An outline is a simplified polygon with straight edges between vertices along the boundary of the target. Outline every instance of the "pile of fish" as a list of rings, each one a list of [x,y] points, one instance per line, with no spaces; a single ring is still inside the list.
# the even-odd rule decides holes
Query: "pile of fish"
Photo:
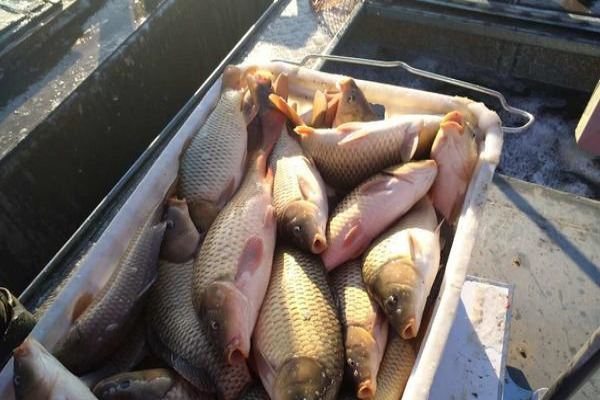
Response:
[[[50,353],[30,338],[14,351],[14,385],[17,399],[259,399],[292,400],[317,399],[400,399],[415,361],[415,340],[421,325],[426,301],[440,266],[440,226],[444,220],[450,226],[457,220],[477,158],[477,146],[459,111],[443,115],[409,115],[381,118],[352,78],[345,78],[327,92],[315,91],[312,109],[300,116],[289,98],[288,77],[260,70],[245,71],[232,65],[225,70],[219,102],[181,155],[177,185],[161,209],[154,211],[137,231],[107,284],[96,296],[83,295],[73,307],[72,326]]]

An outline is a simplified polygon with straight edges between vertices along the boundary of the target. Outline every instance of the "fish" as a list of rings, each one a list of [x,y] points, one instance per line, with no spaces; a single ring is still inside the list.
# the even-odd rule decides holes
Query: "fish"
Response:
[[[72,325],[55,347],[53,353],[69,370],[76,374],[80,375],[99,367],[116,349],[133,328],[136,317],[140,313],[148,290],[156,278],[158,257],[161,243],[166,226],[165,222],[157,222],[156,211],[136,231],[118,265],[101,291],[93,298],[87,294],[82,295],[75,306]]]
[[[387,316],[389,322],[403,339],[415,338],[419,330],[426,301],[438,271],[440,262],[440,246],[439,233],[440,229],[434,209],[429,198],[422,198],[410,211],[378,238],[364,254],[362,272],[363,278],[370,295],[379,305]]]
[[[186,261],[194,256],[200,242],[200,235],[191,219],[186,199],[179,199],[173,196],[167,200],[167,208],[165,218],[167,223],[160,254],[160,258],[176,263],[181,263]]]
[[[244,93],[242,89],[241,69],[229,65],[224,71],[221,95],[215,108],[191,140],[188,147],[183,151],[180,161],[177,193],[180,198],[186,199],[192,220],[200,232],[206,232],[220,211],[232,197],[242,180],[245,171],[248,137],[247,126],[253,117],[242,110],[242,104]]]
[[[151,369],[118,374],[102,381],[97,384],[93,391],[99,400],[211,400],[216,399],[214,393],[210,392],[200,391],[173,371],[162,368]]]
[[[92,389],[97,383],[106,378],[124,372],[129,371],[142,361],[148,353],[146,343],[146,326],[142,318],[138,318],[133,330],[123,341],[117,349],[101,367],[85,375],[80,377],[83,383]]]
[[[337,189],[350,190],[374,174],[393,165],[411,160],[417,148],[419,134],[425,123],[426,117],[419,115],[405,115],[379,121],[346,123],[330,129],[317,129],[307,126],[297,126],[293,129],[299,136],[300,143],[305,151],[315,162],[325,182]]]
[[[82,400],[92,400],[97,399],[88,388],[55,358],[36,340],[27,338],[13,351],[14,363],[13,382],[16,400],[38,400],[42,399],[53,400],[73,399]]]
[[[363,93],[352,78],[348,77],[343,77],[338,83],[341,93],[341,95],[335,116],[332,126],[335,127],[350,122],[358,122],[375,121],[380,119],[373,109]]]
[[[150,291],[145,314],[148,326],[147,337],[151,349],[180,375],[197,388],[204,392],[214,387],[220,398],[226,400],[236,400],[244,389],[253,382],[245,362],[231,367],[223,358],[221,351],[212,341],[204,325],[198,318],[192,302],[193,259],[179,265],[162,260],[159,265],[157,280]]]
[[[277,230],[280,236],[284,238],[299,248],[317,254],[323,252],[327,247],[325,233],[328,214],[328,204],[325,185],[315,165],[304,153],[298,142],[287,133],[287,127],[284,127],[271,156],[271,167],[274,173],[273,200],[274,210],[277,222]]]
[[[359,257],[374,239],[396,220],[405,213],[422,197],[429,191],[437,173],[437,166],[434,160],[424,160],[391,167],[386,169],[367,180],[343,198],[330,215],[326,234],[328,247],[322,254],[322,259],[327,270],[331,270],[345,262]]]
[[[267,166],[268,158],[285,124],[285,116],[269,105],[267,97],[271,89],[271,78],[259,74],[260,70],[249,86],[255,93],[256,104],[260,104],[258,114],[260,121],[262,141],[251,154],[249,167],[243,182],[234,197],[220,213],[209,230],[195,259],[193,282],[193,304],[211,336],[223,351],[225,359],[232,365],[244,362],[250,351],[250,339],[268,285],[276,236],[276,224],[272,202],[273,177],[272,170]]]
[[[416,357],[415,352],[411,344],[397,335],[390,333],[388,341],[378,375],[378,389],[373,400],[396,400],[401,399],[408,380],[412,371]]]
[[[290,246],[279,245],[275,253],[271,278],[267,294],[263,303],[252,341],[252,349],[256,369],[266,391],[272,400],[315,399],[332,400],[336,398],[341,384],[344,366],[342,333],[335,303],[327,281],[326,271],[318,257]]]
[[[257,384],[247,390],[241,397],[240,400],[270,400],[269,396],[262,385],[263,384]]]
[[[454,223],[459,216],[466,193],[478,156],[476,143],[469,133],[465,133],[464,124],[464,119],[461,113],[456,111],[447,114],[444,118],[431,148],[431,156],[439,165],[439,174],[434,183],[431,191],[434,205],[449,223]]]
[[[388,328],[387,321],[378,306],[369,296],[362,278],[361,265],[361,259],[351,261],[333,271],[330,275],[331,287],[336,300],[344,334],[344,338],[346,361],[346,368],[354,383],[355,391],[355,397],[361,399],[370,399],[375,396],[377,388],[377,375],[387,342]]]

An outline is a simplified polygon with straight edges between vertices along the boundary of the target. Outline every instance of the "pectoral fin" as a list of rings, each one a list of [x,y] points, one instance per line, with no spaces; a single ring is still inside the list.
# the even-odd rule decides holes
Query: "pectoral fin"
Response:
[[[350,229],[345,236],[343,242],[344,246],[351,246],[362,234],[363,229],[360,222],[359,222],[351,228]]]
[[[304,199],[309,201],[313,201],[318,197],[318,193],[315,189],[313,185],[303,177],[302,176],[298,176],[298,182],[299,188]]]
[[[255,270],[261,265],[264,256],[263,243],[261,238],[257,237],[251,237],[246,242],[238,261],[237,273],[235,279],[237,283],[239,279],[243,279],[247,274],[253,275]]]
[[[295,125],[304,125],[304,123],[295,110],[281,97],[275,94],[270,94],[269,99],[274,106],[281,112]]]
[[[359,130],[349,134],[336,144],[338,145],[336,146],[345,147],[356,144],[358,143],[369,136],[369,132],[365,130]]]
[[[368,181],[359,187],[362,194],[374,194],[387,191],[389,190],[389,186],[392,178],[388,176],[380,176]]]

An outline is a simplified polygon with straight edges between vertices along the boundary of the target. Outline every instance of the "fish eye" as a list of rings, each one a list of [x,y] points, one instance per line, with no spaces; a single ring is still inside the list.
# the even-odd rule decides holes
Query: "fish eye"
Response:
[[[356,95],[352,94],[348,96],[347,101],[350,102],[354,102],[355,100],[355,96]]]
[[[21,377],[19,375],[15,375],[13,379],[14,380],[14,384],[18,386],[19,384],[20,386],[21,381]]]
[[[299,225],[294,225],[292,229],[293,234],[297,236],[302,232],[302,227]]]
[[[217,331],[219,328],[219,324],[218,322],[214,320],[210,320],[210,328],[215,331]]]
[[[395,308],[396,304],[397,306],[398,299],[397,295],[393,294],[395,295],[390,295],[386,300],[386,306],[389,308]]]

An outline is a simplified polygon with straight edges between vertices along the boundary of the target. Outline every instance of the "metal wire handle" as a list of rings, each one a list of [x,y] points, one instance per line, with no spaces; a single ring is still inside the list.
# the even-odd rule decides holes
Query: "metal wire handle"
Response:
[[[526,118],[527,122],[523,125],[518,127],[502,127],[504,133],[518,133],[522,132],[532,125],[536,118],[530,113],[524,110],[509,105],[502,93],[479,85],[445,76],[435,73],[415,68],[402,61],[383,61],[361,58],[343,56],[320,54],[308,54],[299,62],[293,62],[286,60],[272,60],[275,61],[280,61],[300,66],[305,66],[308,61],[312,59],[321,59],[346,63],[379,67],[390,68],[400,67],[412,74],[447,83],[486,94],[496,98],[499,100],[504,110],[511,114]]]

